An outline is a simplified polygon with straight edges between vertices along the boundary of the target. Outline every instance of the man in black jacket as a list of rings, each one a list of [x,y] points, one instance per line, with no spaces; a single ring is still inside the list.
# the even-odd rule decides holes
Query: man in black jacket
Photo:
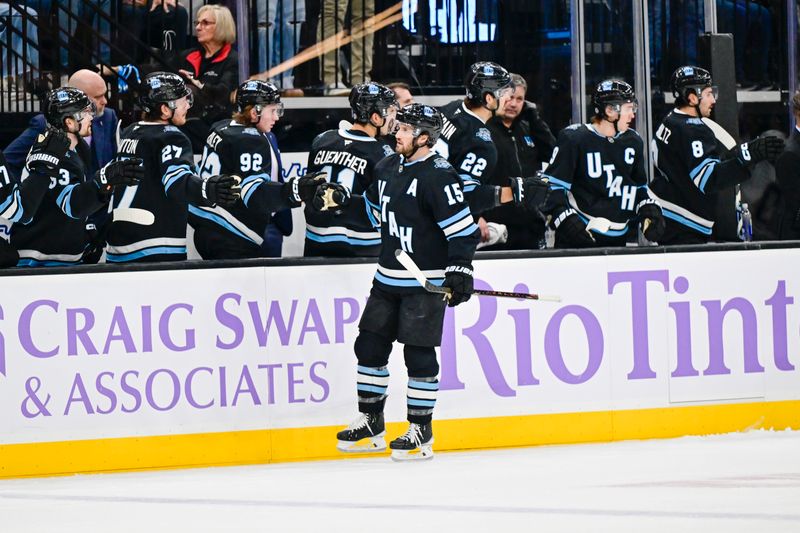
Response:
[[[779,238],[783,240],[800,240],[800,92],[796,92],[791,102],[795,123],[794,128],[786,145],[785,151],[779,156],[776,162],[776,179],[781,192],[782,203],[781,208]]]
[[[550,159],[556,141],[549,127],[540,116],[536,104],[525,100],[527,84],[522,76],[513,73],[510,75],[513,94],[505,105],[503,113],[493,118],[487,123],[498,153],[498,160],[492,178],[492,183],[498,185],[506,184],[508,177],[525,176],[532,176],[542,169],[542,164]],[[528,249],[544,247],[545,222],[540,213],[528,210],[513,204],[504,204],[482,214],[481,226],[485,221],[505,224],[508,230],[508,240],[504,243],[491,246],[482,249]]]

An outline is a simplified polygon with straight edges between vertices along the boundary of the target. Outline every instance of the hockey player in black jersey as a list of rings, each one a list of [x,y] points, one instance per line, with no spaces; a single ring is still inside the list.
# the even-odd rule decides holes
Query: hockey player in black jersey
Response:
[[[574,124],[561,131],[545,176],[549,180],[552,190],[547,209],[556,232],[555,247],[625,246],[629,232],[636,232],[637,222],[641,222],[645,238],[657,242],[663,233],[664,221],[659,205],[648,196],[648,181],[644,163],[642,138],[630,126],[635,117],[637,106],[633,88],[625,82],[618,80],[604,80],[597,85],[592,97],[594,115],[590,124]]]
[[[382,246],[372,289],[362,316],[354,349],[358,362],[358,381],[357,385],[359,416],[349,427],[337,434],[339,450],[347,452],[385,450],[383,411],[389,379],[388,360],[395,339],[404,345],[405,362],[408,370],[407,415],[409,426],[407,432],[391,442],[392,457],[397,460],[429,458],[433,455],[432,415],[437,394],[439,369],[435,349],[441,342],[445,304],[440,295],[426,292],[408,271],[397,262],[395,251],[401,249],[410,254],[432,283],[449,287],[452,291],[448,305],[455,306],[469,299],[473,286],[471,262],[478,240],[479,232],[464,198],[461,180],[450,164],[431,149],[441,130],[441,116],[433,107],[412,103],[398,112],[397,153],[382,160],[375,168],[376,180],[363,196],[355,196],[346,212],[368,218],[380,230]]]
[[[150,262],[186,259],[186,235],[189,201],[201,205],[232,205],[239,196],[239,187],[234,176],[217,175],[201,178],[197,175],[190,140],[177,128],[185,123],[187,110],[192,106],[191,93],[180,76],[172,73],[154,72],[143,80],[141,102],[144,109],[144,120],[133,124],[123,131],[119,145],[120,154],[127,157],[137,157],[143,160],[145,174],[140,184],[115,192],[112,207],[122,213],[148,213],[155,220],[150,224],[115,216],[108,233],[106,253],[108,262]]]
[[[247,80],[237,90],[237,111],[232,118],[215,123],[207,139],[202,158],[200,176],[204,179],[218,174],[235,175],[241,179],[241,199],[230,207],[212,206],[192,203],[189,207],[189,219],[194,229],[194,243],[203,259],[241,258],[259,257],[263,255],[262,247],[272,212],[281,209],[301,206],[301,200],[313,197],[317,185],[324,181],[324,176],[309,175],[291,178],[285,183],[279,182],[279,166],[274,148],[266,135],[284,113],[278,88],[271,83],[257,80]]]
[[[663,208],[666,221],[666,230],[660,242],[664,244],[692,244],[709,242],[715,220],[716,195],[718,191],[742,182],[749,178],[754,165],[762,160],[775,161],[783,150],[784,142],[776,137],[764,137],[740,145],[730,152],[717,140],[713,132],[702,120],[709,117],[716,103],[717,90],[708,71],[695,66],[682,66],[674,72],[670,81],[675,100],[675,109],[668,114],[656,131],[651,147],[657,172],[650,187],[651,196],[657,199]]]
[[[477,215],[484,211],[513,202],[529,208],[536,208],[544,201],[547,189],[539,179],[508,176],[509,186],[498,186],[489,184],[497,161],[497,151],[485,122],[502,111],[505,103],[513,92],[510,75],[506,69],[496,63],[478,62],[471,66],[465,80],[466,98],[446,105],[443,109],[444,121],[441,135],[433,148],[449,161],[462,179],[464,192],[473,213]]]
[[[316,137],[313,141],[308,160],[308,172],[325,171],[330,183],[338,183],[350,190],[352,194],[361,194],[375,181],[374,168],[378,161],[393,153],[392,149],[376,137],[385,134],[392,123],[396,108],[395,96],[392,90],[380,84],[372,82],[354,86],[350,93],[349,100],[352,113],[353,124],[349,129],[329,130]],[[362,223],[341,217],[336,211],[318,212],[307,206],[305,210],[306,222],[305,256],[377,256],[380,248],[380,234],[366,222]]]
[[[89,148],[82,138],[90,135],[94,106],[86,94],[74,87],[62,87],[47,94],[45,104],[45,115],[49,129],[37,138],[27,158],[22,178],[23,191],[20,195],[24,207],[14,216],[19,217],[12,227],[11,243],[19,255],[18,266],[59,266],[80,264],[89,241],[89,236],[86,229],[86,218],[100,209],[105,208],[115,187],[138,183],[142,176],[141,160],[116,160],[107,164],[93,176],[86,176],[89,154]],[[38,197],[38,192],[31,195],[25,186],[31,179],[35,189],[43,188],[45,192],[37,209],[25,206],[25,198]],[[64,132],[70,144],[64,145]]]

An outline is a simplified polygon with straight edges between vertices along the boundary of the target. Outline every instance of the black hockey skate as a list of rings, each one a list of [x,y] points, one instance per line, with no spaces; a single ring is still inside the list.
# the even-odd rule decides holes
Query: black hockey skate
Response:
[[[433,439],[431,423],[423,424],[410,423],[409,427],[406,433],[392,441],[390,445],[392,452],[391,458],[395,461],[420,460],[432,459],[434,454],[432,449]]]
[[[360,413],[358,418],[354,421],[344,430],[337,433],[338,444],[337,449],[343,452],[352,453],[375,452],[380,452],[386,450],[384,418],[383,413]]]

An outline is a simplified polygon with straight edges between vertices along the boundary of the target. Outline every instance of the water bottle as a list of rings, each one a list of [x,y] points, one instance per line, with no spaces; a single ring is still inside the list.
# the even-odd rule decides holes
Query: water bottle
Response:
[[[741,206],[740,218],[741,230],[739,235],[742,241],[749,242],[753,239],[752,217],[748,203],[742,203]]]

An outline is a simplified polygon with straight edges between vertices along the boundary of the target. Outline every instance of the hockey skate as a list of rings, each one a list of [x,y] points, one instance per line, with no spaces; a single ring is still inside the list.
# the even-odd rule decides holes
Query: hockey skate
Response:
[[[384,418],[383,413],[360,413],[357,419],[350,424],[346,429],[337,433],[338,444],[337,449],[343,452],[350,453],[379,452],[386,450]]]
[[[392,452],[391,458],[395,461],[422,460],[432,459],[434,454],[432,449],[433,439],[431,423],[423,424],[410,423],[409,427],[406,433],[392,441],[390,445]]]

